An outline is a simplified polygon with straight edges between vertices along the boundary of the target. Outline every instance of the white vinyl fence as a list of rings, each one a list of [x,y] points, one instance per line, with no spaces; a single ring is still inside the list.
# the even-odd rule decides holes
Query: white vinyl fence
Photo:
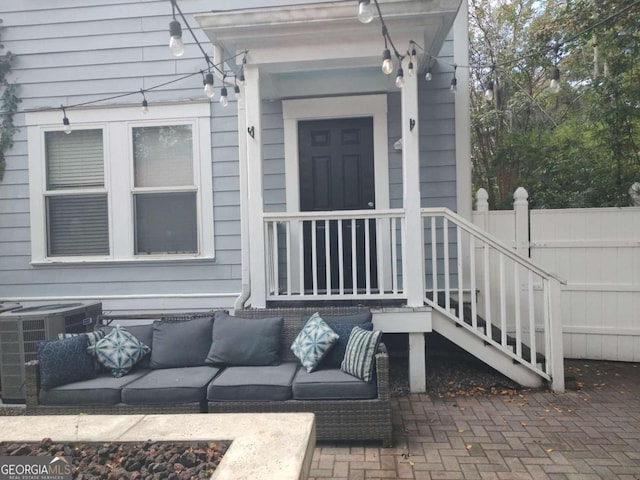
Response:
[[[640,207],[545,210],[528,210],[527,193],[521,187],[514,195],[514,209],[510,211],[488,211],[485,191],[478,191],[474,223],[547,270],[552,272],[566,283],[561,286],[564,354],[568,358],[600,359],[619,361],[640,361]]]

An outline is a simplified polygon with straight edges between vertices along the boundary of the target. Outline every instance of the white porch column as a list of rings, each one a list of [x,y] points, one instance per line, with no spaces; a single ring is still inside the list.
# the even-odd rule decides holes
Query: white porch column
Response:
[[[251,284],[251,306],[255,308],[266,308],[266,267],[264,241],[263,202],[263,164],[261,102],[259,68],[246,63],[244,68],[245,78],[245,106],[246,128],[241,134],[246,135],[247,142],[248,204],[250,266]]]
[[[420,168],[418,102],[417,75],[405,75],[405,83],[401,93],[401,121],[403,145],[402,151],[403,173],[403,203],[406,219],[406,249],[404,261],[403,288],[407,296],[407,304],[410,308],[424,305],[424,268],[422,260],[424,255],[422,220],[420,213],[421,204],[420,191]],[[403,64],[404,72],[408,71],[406,58]]]
[[[405,75],[405,84],[401,93],[401,119],[403,146],[402,152],[403,168],[403,204],[405,212],[405,238],[406,248],[404,254],[403,289],[407,294],[407,307],[423,307],[425,288],[423,259],[424,255],[423,232],[421,213],[419,131],[418,92],[417,75]],[[410,390],[414,392],[426,392],[426,362],[425,339],[424,332],[409,332],[409,368]],[[403,66],[404,71],[408,73],[408,59],[404,59]]]

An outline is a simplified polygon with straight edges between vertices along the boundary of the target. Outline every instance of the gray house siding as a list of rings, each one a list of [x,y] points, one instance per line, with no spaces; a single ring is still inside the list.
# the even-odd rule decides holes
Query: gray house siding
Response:
[[[198,301],[194,306],[230,307],[241,288],[240,213],[238,146],[236,105],[233,99],[227,109],[215,102],[211,103],[211,148],[215,245],[215,260],[151,261],[31,266],[31,246],[27,133],[24,114],[16,114],[15,121],[19,129],[15,135],[13,148],[8,152],[5,176],[0,185],[0,299],[102,298],[107,308],[127,309],[136,304],[136,298],[158,298],[138,308],[166,308]],[[11,79],[19,84],[20,110],[28,110],[77,104],[144,89],[193,73],[205,66],[202,57],[183,24],[183,37],[187,46],[185,55],[176,60],[166,48],[171,7],[169,0],[61,0],[53,3],[40,0],[0,1],[3,21],[2,42],[16,57]],[[454,112],[452,95],[449,91],[451,40],[444,46],[445,63],[435,63],[433,82],[420,81],[421,169],[422,205],[456,207]],[[281,101],[265,101],[263,105],[264,173],[264,203],[266,212],[285,211],[284,134]],[[400,136],[400,94],[394,93],[388,97],[389,167],[391,208],[402,205],[402,154],[392,146]],[[202,82],[199,74],[145,94],[152,109],[154,102],[202,99]],[[271,4],[314,3],[310,1],[279,2],[264,0],[248,0],[230,5],[226,0],[180,0],[180,6],[186,15],[218,9],[263,6]],[[100,104],[139,106],[143,97],[135,94]],[[193,28],[203,46],[209,49],[209,41],[198,28]],[[184,298],[183,304],[176,303],[174,297]],[[73,124],[72,108],[67,114]]]
[[[24,113],[16,115],[15,122],[19,129],[14,138],[14,147],[8,152],[5,178],[0,184],[0,298],[24,299],[81,298],[102,298],[106,307],[127,308],[138,297],[158,297],[157,309],[163,307],[162,300],[183,296],[199,306],[230,306],[240,289],[241,265],[237,120],[234,102],[226,109],[212,102],[211,128],[213,192],[202,192],[213,196],[215,243],[215,260],[129,262],[31,266],[30,217],[27,150],[27,132]],[[11,80],[19,84],[20,110],[71,105],[147,88],[195,72],[204,67],[202,56],[185,29],[186,54],[180,59],[172,58],[167,47],[168,24],[171,19],[171,6],[169,1],[106,1],[64,0],[52,3],[39,0],[13,2],[3,1],[0,16],[3,20],[2,39],[6,49],[16,54]],[[200,74],[146,94],[151,109],[154,102],[203,98]],[[183,0],[179,4],[186,14],[227,7],[224,1]],[[102,103],[117,105],[140,105],[140,94]],[[194,29],[203,45],[209,45],[208,39],[200,30]],[[66,111],[73,125],[73,109]]]

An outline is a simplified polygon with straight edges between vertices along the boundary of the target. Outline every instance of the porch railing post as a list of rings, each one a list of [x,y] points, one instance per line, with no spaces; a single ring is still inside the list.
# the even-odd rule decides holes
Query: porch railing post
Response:
[[[246,129],[239,133],[247,138],[248,184],[249,225],[250,253],[251,291],[251,305],[255,308],[266,308],[266,290],[265,229],[263,215],[263,159],[260,82],[258,66],[248,65],[244,66],[245,80],[245,95]]]
[[[528,193],[523,187],[519,187],[514,193],[513,197],[514,199],[515,235],[516,251],[525,257],[529,258],[529,218],[528,197]]]

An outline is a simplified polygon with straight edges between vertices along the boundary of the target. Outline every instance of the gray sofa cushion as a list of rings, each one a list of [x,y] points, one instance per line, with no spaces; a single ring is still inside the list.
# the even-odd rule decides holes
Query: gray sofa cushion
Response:
[[[207,366],[175,368],[153,370],[147,375],[125,386],[122,390],[122,402],[126,404],[141,404],[180,403],[192,403],[204,401],[206,396],[206,389],[208,384],[220,371],[219,367]]]
[[[286,362],[276,366],[242,366],[228,367],[210,383],[207,392],[208,401],[273,401],[288,400],[292,397],[291,384],[300,364],[292,362]]]
[[[309,373],[301,368],[296,375],[292,386],[293,398],[297,400],[331,400],[354,399],[367,399],[376,398],[377,394],[376,384],[361,380],[338,369],[322,369]]]
[[[137,325],[121,325],[124,329],[135,337],[142,343],[153,349],[153,326],[151,322],[147,324]],[[144,369],[149,369],[151,354],[149,353],[133,366],[133,370]],[[102,327],[100,328],[107,334],[118,324],[118,320],[113,320],[110,325]]]
[[[213,318],[209,317],[204,317],[185,321],[174,322],[168,321],[156,321],[153,325],[153,341],[150,367],[154,369],[187,367],[204,365],[211,345]]]
[[[124,386],[145,376],[150,370],[136,370],[122,377],[116,378],[109,372],[103,373],[93,379],[75,382],[59,386],[49,390],[40,390],[39,395],[39,400],[42,405],[111,405],[121,403],[121,390]]]
[[[256,319],[248,319],[230,316],[225,312],[216,312],[211,341],[211,348],[206,357],[206,364],[238,366],[263,366],[279,364],[280,336],[283,323],[283,317],[279,317]]]

